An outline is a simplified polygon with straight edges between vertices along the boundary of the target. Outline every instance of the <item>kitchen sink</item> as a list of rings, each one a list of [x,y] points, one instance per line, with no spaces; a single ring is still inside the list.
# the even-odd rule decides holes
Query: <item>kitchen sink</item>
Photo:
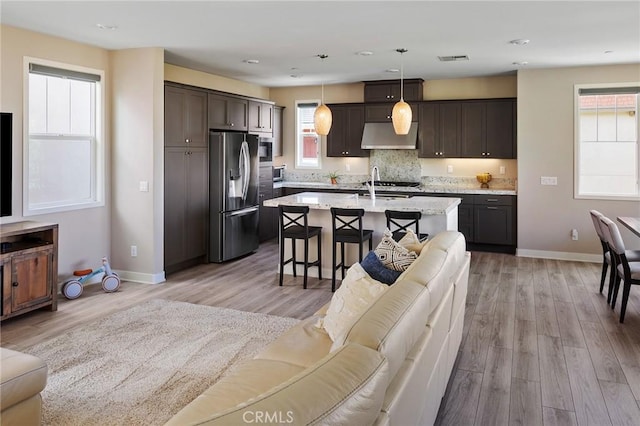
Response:
[[[408,199],[413,197],[411,195],[399,194],[376,194],[375,197],[377,199],[385,199],[389,200],[398,199]],[[370,199],[371,195],[368,193],[364,194],[361,194],[358,196],[366,199]]]

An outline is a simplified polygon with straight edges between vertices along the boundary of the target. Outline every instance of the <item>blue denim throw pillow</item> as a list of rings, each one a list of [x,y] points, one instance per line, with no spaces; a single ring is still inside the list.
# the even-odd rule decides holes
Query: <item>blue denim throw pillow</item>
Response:
[[[402,272],[390,269],[384,266],[374,251],[370,251],[364,259],[360,262],[362,267],[373,279],[389,285],[393,284],[401,274]]]

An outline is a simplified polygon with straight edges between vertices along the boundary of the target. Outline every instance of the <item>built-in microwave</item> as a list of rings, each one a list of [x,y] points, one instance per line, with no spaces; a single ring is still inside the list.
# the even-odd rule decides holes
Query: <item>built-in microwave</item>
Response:
[[[258,152],[259,160],[261,166],[266,166],[270,165],[273,161],[273,137],[267,137],[259,136],[258,141],[259,141]]]
[[[284,171],[286,166],[282,165],[280,166],[274,166],[273,169],[273,181],[276,182],[283,181],[284,179]]]

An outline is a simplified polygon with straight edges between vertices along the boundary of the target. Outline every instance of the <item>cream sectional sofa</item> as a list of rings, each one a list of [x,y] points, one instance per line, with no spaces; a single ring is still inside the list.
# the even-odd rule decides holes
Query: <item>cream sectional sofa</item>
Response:
[[[461,342],[470,260],[462,233],[446,231],[435,236],[409,268],[333,343],[325,330],[315,325],[326,311],[326,307],[289,330],[262,351],[256,358],[242,363],[229,375],[223,378],[175,415],[167,425],[287,424],[366,425],[430,425],[434,423]]]

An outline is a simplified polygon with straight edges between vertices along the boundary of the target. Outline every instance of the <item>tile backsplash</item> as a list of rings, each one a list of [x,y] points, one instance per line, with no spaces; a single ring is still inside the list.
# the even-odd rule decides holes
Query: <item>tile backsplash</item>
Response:
[[[418,182],[421,178],[421,167],[418,155],[418,150],[413,149],[411,150],[372,150],[370,154],[370,163],[371,167],[378,166],[381,180],[390,181],[395,181]]]

